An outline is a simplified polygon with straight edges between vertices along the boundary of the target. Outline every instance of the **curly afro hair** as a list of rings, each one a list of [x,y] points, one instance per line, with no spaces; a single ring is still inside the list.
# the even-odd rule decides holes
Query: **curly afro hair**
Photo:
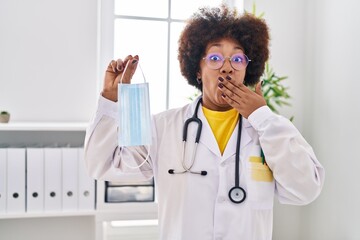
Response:
[[[202,86],[198,83],[196,74],[200,69],[200,60],[204,57],[207,45],[212,42],[225,38],[230,38],[236,40],[244,49],[244,51],[251,61],[247,67],[244,82],[245,85],[252,86],[258,82],[264,70],[265,64],[269,57],[269,33],[267,25],[264,20],[258,18],[248,13],[239,16],[235,11],[229,10],[227,6],[223,5],[221,7],[211,8],[202,8],[189,19],[179,39],[178,58],[182,75],[187,79],[188,83],[202,91]]]

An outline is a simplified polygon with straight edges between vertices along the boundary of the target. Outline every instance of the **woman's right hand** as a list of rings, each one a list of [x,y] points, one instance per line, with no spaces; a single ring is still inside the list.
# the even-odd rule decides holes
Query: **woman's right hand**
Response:
[[[121,59],[113,60],[110,62],[105,73],[102,96],[112,101],[117,102],[118,98],[118,85],[122,77],[122,83],[130,83],[133,75],[137,67],[137,62],[138,64],[139,59],[138,55],[133,56],[129,55],[123,60]]]

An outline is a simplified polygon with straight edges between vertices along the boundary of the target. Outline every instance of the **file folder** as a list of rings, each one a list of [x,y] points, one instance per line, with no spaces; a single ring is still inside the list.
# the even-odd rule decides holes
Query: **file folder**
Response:
[[[7,149],[5,148],[0,148],[0,214],[5,214],[6,212],[6,199],[7,195],[6,194],[7,176]]]
[[[44,151],[44,197],[44,212],[52,212],[61,211],[62,205],[61,191],[62,169],[61,159],[62,160],[61,148],[45,148]]]
[[[26,196],[27,202],[27,212],[33,213],[36,212],[44,212],[44,148],[27,148],[26,152],[27,174],[27,192]]]
[[[78,207],[78,148],[62,148],[62,211],[76,211]]]
[[[7,213],[25,213],[25,186],[26,182],[25,175],[25,148],[8,148],[7,151]]]
[[[79,202],[78,207],[80,211],[85,211],[94,210],[95,208],[95,180],[88,175],[85,164],[84,155],[84,151],[83,147],[78,149],[79,177]]]

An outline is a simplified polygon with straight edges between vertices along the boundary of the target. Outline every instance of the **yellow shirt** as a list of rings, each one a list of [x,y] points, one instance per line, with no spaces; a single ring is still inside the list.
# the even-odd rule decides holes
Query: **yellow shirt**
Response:
[[[217,141],[221,153],[222,155],[228,142],[237,123],[239,118],[239,113],[234,109],[230,109],[232,110],[222,112],[218,111],[213,111],[208,109],[204,107],[202,107],[203,112],[208,122]]]

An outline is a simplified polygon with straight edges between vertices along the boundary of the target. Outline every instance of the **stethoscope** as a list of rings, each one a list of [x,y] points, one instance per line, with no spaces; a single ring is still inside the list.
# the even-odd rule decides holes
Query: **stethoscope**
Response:
[[[202,128],[202,122],[197,115],[199,107],[202,101],[202,98],[200,98],[196,106],[193,116],[185,121],[183,129],[183,144],[182,163],[183,171],[176,171],[173,169],[169,169],[168,172],[170,174],[180,174],[190,172],[188,173],[198,174],[203,176],[207,176],[207,171],[195,171],[191,170],[194,163],[197,148],[201,134]],[[238,135],[236,149],[235,173],[235,186],[230,189],[228,195],[230,200],[234,203],[238,204],[244,201],[246,197],[246,193],[244,189],[240,185],[239,171],[240,157],[240,146],[241,138],[242,122],[242,118],[240,114],[238,130]],[[194,122],[198,124],[196,136],[194,149],[193,149],[191,161],[189,167],[185,162],[185,156],[186,146],[188,127],[191,122]]]

